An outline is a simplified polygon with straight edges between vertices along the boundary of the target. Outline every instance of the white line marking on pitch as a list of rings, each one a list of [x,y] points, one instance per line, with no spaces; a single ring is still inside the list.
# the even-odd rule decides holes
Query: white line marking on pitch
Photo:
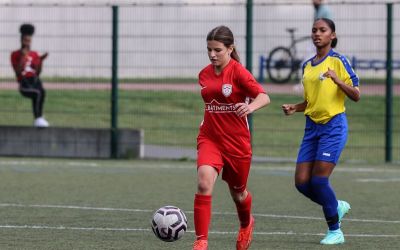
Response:
[[[67,230],[90,231],[126,231],[147,232],[151,231],[150,229],[136,228],[112,228],[90,227],[74,227],[60,226],[28,225],[0,225],[0,228],[7,229],[36,229],[41,230],[39,229],[46,230]],[[258,232],[256,231],[252,234],[259,235],[293,235],[316,236],[323,236],[323,233],[298,233],[290,231],[291,232]],[[346,236],[351,237],[358,237],[391,238],[396,238],[400,237],[400,235],[387,235],[379,234],[381,235],[361,234],[346,234]],[[210,231],[210,234],[237,234],[237,232],[217,231]],[[194,230],[188,230],[187,233],[194,233]]]
[[[146,213],[150,213],[155,212],[155,210],[143,209],[116,208],[94,207],[83,206],[65,205],[36,205],[34,204],[30,205],[20,204],[4,203],[0,203],[0,207],[11,207],[34,208],[46,208],[69,209],[85,210],[108,211],[112,211],[131,212]],[[324,218],[318,217],[301,216],[283,215],[266,214],[258,213],[254,213],[254,216],[259,217],[282,218],[294,219],[317,220],[325,220]],[[347,221],[377,223],[399,224],[400,221],[392,220],[392,221],[372,219],[347,219],[346,217],[345,221]],[[213,214],[218,215],[228,215],[237,216],[237,213],[223,212],[213,212]],[[193,211],[184,211],[188,214],[193,214]]]
[[[17,160],[0,160],[0,165],[13,165],[32,166],[32,165],[39,166],[59,166],[88,167],[105,167],[109,168],[110,166],[101,164],[97,162],[83,161],[65,161],[61,162],[51,161],[44,161],[34,160],[30,161],[24,160],[19,161]],[[194,164],[183,165],[165,164],[154,164],[150,162],[142,165],[133,166],[133,165],[129,163],[125,164],[117,163],[113,164],[113,167],[128,167],[133,169],[137,168],[154,169],[196,169]],[[341,168],[336,168],[335,172],[363,173],[400,173],[400,169],[387,169],[384,167],[377,168],[371,167],[351,167],[347,168],[343,167]],[[290,166],[274,167],[266,167],[254,166],[251,168],[255,170],[272,171],[285,171],[294,172],[294,167]]]
[[[379,183],[397,182],[400,182],[400,178],[371,178],[369,179],[356,179],[357,182],[370,183],[370,182]]]
[[[70,209],[89,210],[111,211],[115,211],[132,212],[154,212],[153,210],[133,209],[117,208],[113,208],[93,207],[82,206],[66,205],[34,205],[14,204],[8,204],[2,203],[4,204],[0,204],[0,207],[20,207],[39,208],[51,208]]]

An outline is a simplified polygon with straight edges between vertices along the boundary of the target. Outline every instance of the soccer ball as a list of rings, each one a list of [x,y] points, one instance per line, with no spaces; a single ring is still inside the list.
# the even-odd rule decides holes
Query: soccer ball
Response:
[[[151,223],[152,229],[155,235],[160,239],[164,241],[170,242],[175,241],[181,238],[186,231],[187,227],[187,220],[186,216],[182,210],[177,207],[173,206],[163,206],[156,211],[153,216]]]

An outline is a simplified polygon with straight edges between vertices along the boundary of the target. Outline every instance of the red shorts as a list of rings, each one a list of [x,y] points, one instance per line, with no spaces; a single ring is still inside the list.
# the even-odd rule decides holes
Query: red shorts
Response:
[[[197,164],[197,168],[203,165],[209,165],[213,167],[217,170],[219,175],[222,169],[222,179],[227,182],[230,188],[238,192],[242,192],[246,189],[248,177],[250,169],[251,161],[251,156],[240,157],[228,155],[223,153],[213,141],[205,137],[199,137],[197,147],[198,151]]]

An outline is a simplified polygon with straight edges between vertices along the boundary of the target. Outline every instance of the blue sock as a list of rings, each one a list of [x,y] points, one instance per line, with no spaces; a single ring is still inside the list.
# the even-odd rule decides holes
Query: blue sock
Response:
[[[315,194],[313,193],[311,185],[311,182],[305,182],[307,183],[297,184],[295,185],[298,191],[310,199],[314,202],[322,206],[322,205],[318,200]]]
[[[328,177],[323,177],[313,176],[311,180],[312,191],[315,195],[322,205],[324,214],[329,228],[329,230],[335,230],[339,229],[338,214],[337,209],[338,203],[336,198],[335,193],[331,186],[330,186]]]

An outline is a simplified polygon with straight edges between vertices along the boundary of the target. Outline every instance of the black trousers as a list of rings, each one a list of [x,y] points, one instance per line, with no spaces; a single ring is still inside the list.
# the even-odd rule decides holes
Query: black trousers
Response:
[[[41,117],[43,112],[43,105],[45,98],[45,91],[43,88],[41,80],[37,77],[31,77],[27,78],[23,78],[19,83],[20,85],[19,90],[21,94],[25,97],[29,98],[32,100],[32,104],[33,112],[35,118]]]

